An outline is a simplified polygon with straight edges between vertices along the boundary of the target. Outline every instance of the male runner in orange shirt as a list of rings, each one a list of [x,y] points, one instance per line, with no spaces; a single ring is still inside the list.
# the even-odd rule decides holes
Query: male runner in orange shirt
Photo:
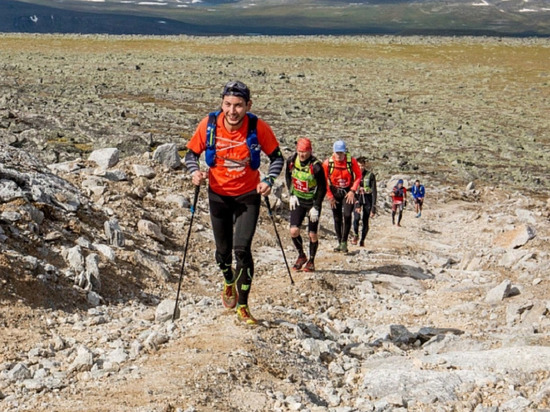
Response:
[[[224,276],[224,286],[222,294],[222,304],[229,309],[237,308],[238,318],[246,324],[257,324],[256,319],[251,315],[248,305],[248,298],[254,273],[254,265],[251,249],[251,245],[259,216],[261,197],[269,195],[273,182],[283,169],[284,161],[277,140],[269,125],[249,112],[252,105],[249,88],[241,81],[233,81],[226,84],[222,93],[221,110],[206,117],[200,122],[194,134],[187,145],[188,151],[185,157],[185,163],[195,185],[199,185],[207,179],[209,184],[208,193],[210,212],[216,246],[215,259]],[[266,154],[270,160],[269,169],[265,178],[260,181],[260,151]],[[209,168],[208,173],[199,170],[198,158],[203,151]],[[233,249],[235,254],[236,270],[232,270],[232,259]]]

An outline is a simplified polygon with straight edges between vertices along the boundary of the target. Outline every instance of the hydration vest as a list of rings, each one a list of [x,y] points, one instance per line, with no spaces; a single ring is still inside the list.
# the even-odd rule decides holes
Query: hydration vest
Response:
[[[370,186],[371,182],[372,172],[369,171],[368,174],[366,174],[363,180],[363,187],[365,194],[372,194],[373,190],[374,189]]]
[[[250,161],[249,165],[252,170],[256,170],[259,168],[261,160],[260,153],[261,155],[261,147],[258,141],[257,134],[257,122],[258,118],[254,114],[247,112],[248,120],[248,128],[246,140],[250,155]],[[216,111],[209,114],[209,116],[206,131],[206,142],[205,161],[209,167],[215,167],[216,151],[216,135],[217,119],[221,111]]]
[[[393,189],[393,192],[396,198],[397,197],[403,198],[405,195],[405,191],[404,187],[398,189],[396,185]]]
[[[349,173],[351,177],[351,185],[353,185],[354,178],[354,174],[352,166],[352,157],[351,155],[348,151],[346,154],[346,166]],[[332,185],[330,178],[333,172],[335,167],[335,163],[332,155],[329,159],[328,162],[328,184]]]
[[[317,187],[317,182],[314,175],[313,166],[320,161],[316,159],[311,161],[309,165],[302,167],[299,157],[297,155],[292,163],[290,164],[292,181],[291,194],[303,199],[313,199],[315,195]]]
[[[424,197],[425,193],[425,190],[423,185],[420,185],[417,189],[416,185],[413,185],[411,189],[411,194],[412,194],[414,198],[420,197]]]

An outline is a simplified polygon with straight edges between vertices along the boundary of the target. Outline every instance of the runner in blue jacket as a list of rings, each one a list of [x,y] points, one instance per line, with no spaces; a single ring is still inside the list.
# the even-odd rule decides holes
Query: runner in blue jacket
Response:
[[[417,213],[416,217],[418,218],[421,217],[422,208],[425,195],[425,186],[421,185],[419,180],[417,179],[411,189],[411,193],[413,197],[415,208],[415,212]]]

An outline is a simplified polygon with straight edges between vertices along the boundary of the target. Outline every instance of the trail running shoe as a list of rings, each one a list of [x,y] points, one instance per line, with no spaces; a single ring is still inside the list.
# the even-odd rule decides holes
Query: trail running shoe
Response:
[[[303,270],[303,271],[308,272],[313,272],[315,271],[315,267],[314,262],[312,259],[309,259],[306,264]]]
[[[237,300],[238,296],[235,284],[235,282],[229,284],[224,281],[224,285],[221,297],[222,297],[222,303],[225,308],[230,309],[236,308]]]
[[[347,242],[342,242],[340,246],[340,251],[344,253],[348,253]]]
[[[358,241],[358,235],[353,235],[351,239],[351,244],[356,245],[357,245]]]
[[[238,305],[236,310],[238,318],[241,322],[243,322],[248,325],[255,325],[257,324],[257,320],[252,316],[248,307],[248,305]]]
[[[334,252],[341,252],[341,245],[343,244],[339,243],[338,246],[333,249]]]
[[[298,270],[300,270],[302,267],[307,261],[307,257],[304,253],[297,258],[297,259],[293,267],[293,269]]]

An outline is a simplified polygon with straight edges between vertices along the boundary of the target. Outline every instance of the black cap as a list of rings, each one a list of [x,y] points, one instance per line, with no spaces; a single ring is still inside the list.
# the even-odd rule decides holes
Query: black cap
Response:
[[[243,83],[239,81],[230,81],[225,85],[222,93],[222,97],[228,95],[230,95],[244,98],[247,103],[250,99],[250,91],[248,87]]]

